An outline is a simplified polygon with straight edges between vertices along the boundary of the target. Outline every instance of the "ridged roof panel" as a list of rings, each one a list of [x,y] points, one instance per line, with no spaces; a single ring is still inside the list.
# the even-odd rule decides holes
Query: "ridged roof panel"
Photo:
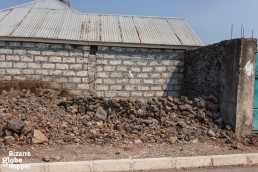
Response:
[[[183,19],[179,18],[153,17],[130,16],[114,15],[86,14],[80,13],[72,9],[68,6],[58,0],[38,0],[33,2],[0,11],[0,38],[19,38],[51,40],[69,40],[81,42],[90,42],[97,45],[99,43],[103,44],[107,43],[130,44],[139,46],[142,44],[146,45],[173,46],[202,46],[202,43]]]

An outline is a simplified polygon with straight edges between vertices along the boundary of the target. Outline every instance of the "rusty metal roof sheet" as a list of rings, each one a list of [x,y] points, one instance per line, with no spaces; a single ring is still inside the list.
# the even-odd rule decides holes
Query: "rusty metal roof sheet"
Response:
[[[86,14],[77,12],[58,0],[37,0],[22,5],[6,9],[0,11],[0,40],[18,40],[42,42],[49,42],[78,44],[97,45],[127,46],[136,47],[149,47],[172,48],[177,48],[198,47],[204,45],[188,25],[184,19],[180,18],[158,17],[127,16],[115,15]]]

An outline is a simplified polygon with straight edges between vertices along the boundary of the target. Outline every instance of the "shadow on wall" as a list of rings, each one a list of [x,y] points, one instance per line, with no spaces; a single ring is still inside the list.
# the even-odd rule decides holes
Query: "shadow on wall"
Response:
[[[183,95],[184,95],[184,75],[183,73],[185,69],[184,68],[184,67],[178,65],[174,70],[175,71],[171,71],[171,76],[167,82],[168,83],[164,86],[163,87],[164,91],[162,97],[166,97],[170,96],[175,97],[179,97]]]
[[[163,93],[162,97],[166,97],[170,96],[175,97],[179,97],[185,95],[184,87],[185,69],[185,53],[182,53],[182,54],[178,56],[178,61],[174,61],[175,64],[171,67],[170,74],[171,75],[165,86],[163,86]]]

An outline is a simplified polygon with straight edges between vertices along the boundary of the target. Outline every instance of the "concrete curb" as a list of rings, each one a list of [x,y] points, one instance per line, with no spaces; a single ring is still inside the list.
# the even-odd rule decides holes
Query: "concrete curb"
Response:
[[[136,159],[105,160],[82,161],[80,162],[68,162],[46,163],[35,163],[29,164],[31,169],[25,170],[21,170],[27,172],[59,172],[57,171],[66,172],[112,172],[127,171],[131,172],[141,170],[173,169],[193,168],[208,167],[222,167],[226,166],[249,165],[258,165],[258,153],[256,154],[239,154],[225,155],[203,156],[194,157],[162,158]],[[16,170],[11,170],[1,165],[0,168],[0,172],[7,172],[18,171]]]

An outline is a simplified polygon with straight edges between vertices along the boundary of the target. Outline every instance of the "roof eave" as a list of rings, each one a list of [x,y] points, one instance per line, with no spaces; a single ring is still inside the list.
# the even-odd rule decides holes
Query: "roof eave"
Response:
[[[69,40],[56,39],[36,38],[30,38],[10,37],[0,37],[0,41],[12,41],[17,42],[15,41],[29,42],[42,43],[69,44],[76,45],[80,45],[91,46],[89,45],[102,46],[121,47],[140,48],[144,48],[163,49],[168,49],[185,50],[189,50],[199,48],[203,46],[201,45],[169,45],[155,44],[151,44],[137,43],[139,44],[131,43],[126,43],[106,42],[99,42],[89,41]]]

